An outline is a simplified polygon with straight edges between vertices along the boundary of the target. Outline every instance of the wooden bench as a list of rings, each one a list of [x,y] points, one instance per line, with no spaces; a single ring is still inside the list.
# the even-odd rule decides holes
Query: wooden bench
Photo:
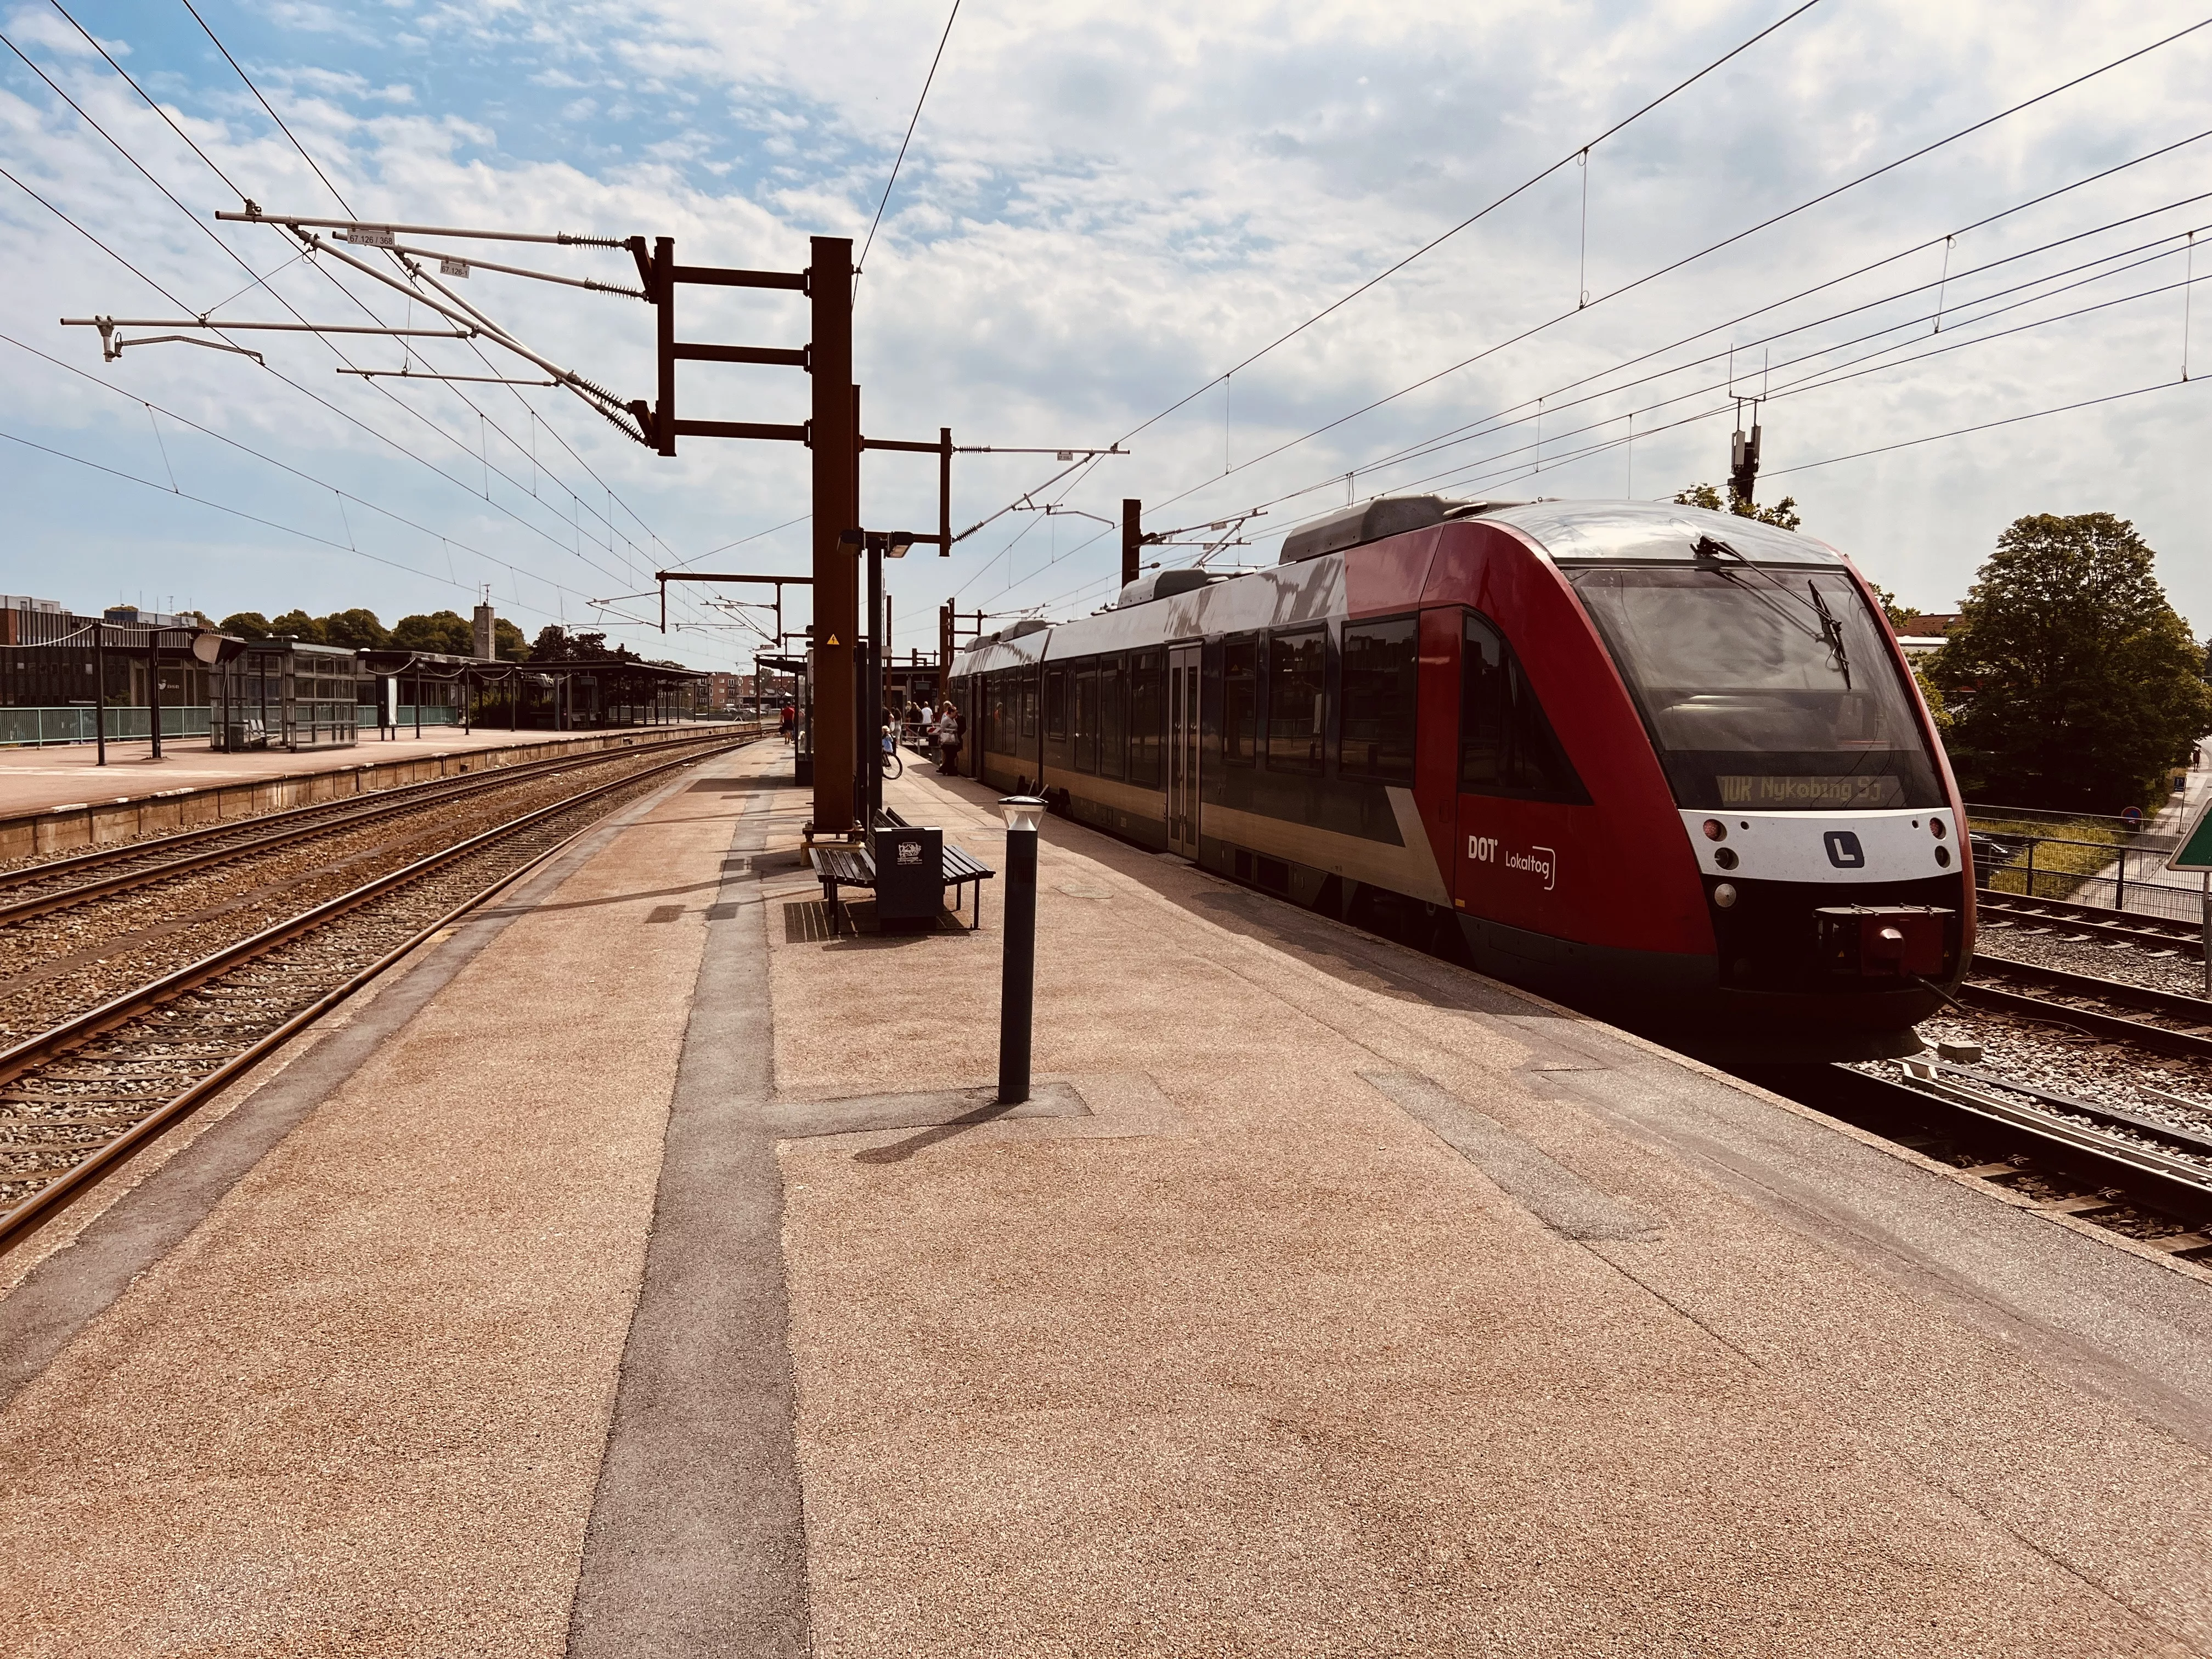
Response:
[[[855,847],[818,845],[812,851],[834,935],[840,932],[844,909],[841,890],[850,886],[875,890],[878,882],[874,846],[876,831],[910,829],[896,812],[884,808],[866,844]],[[981,882],[994,878],[996,872],[947,840],[941,844],[939,892],[947,886],[954,890],[954,914],[958,915],[961,886],[974,884],[975,919],[969,931],[980,930]]]

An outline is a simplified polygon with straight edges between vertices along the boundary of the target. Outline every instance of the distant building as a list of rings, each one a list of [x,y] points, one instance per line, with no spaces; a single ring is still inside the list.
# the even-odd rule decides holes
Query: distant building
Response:
[[[1950,629],[1959,620],[1959,613],[1919,613],[1912,619],[1911,634],[1899,635],[1899,643],[1909,660],[1918,660],[1941,649]]]

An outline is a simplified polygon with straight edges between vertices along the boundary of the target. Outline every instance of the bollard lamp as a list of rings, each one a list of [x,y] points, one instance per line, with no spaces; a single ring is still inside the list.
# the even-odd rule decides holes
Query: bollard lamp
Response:
[[[1030,1099],[1034,994],[1039,827],[1048,803],[1030,795],[1003,798],[1000,804],[1008,830],[1001,988],[999,1104],[1015,1105]]]

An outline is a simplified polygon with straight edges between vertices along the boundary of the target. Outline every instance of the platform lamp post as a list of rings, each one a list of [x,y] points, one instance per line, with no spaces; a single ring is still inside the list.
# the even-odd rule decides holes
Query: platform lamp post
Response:
[[[103,623],[94,624],[94,641],[97,765],[103,767],[107,764],[106,721],[106,663],[105,650],[105,626]]]
[[[1002,965],[999,1105],[1015,1105],[1030,1099],[1035,971],[1039,829],[1048,803],[1033,796],[1003,798],[1000,804],[1006,826],[1006,878]]]
[[[866,833],[872,836],[881,805],[883,769],[879,727],[882,715],[884,668],[887,660],[882,636],[884,611],[882,560],[903,558],[918,537],[909,531],[872,532],[854,528],[839,532],[838,545],[866,552],[867,562],[867,659],[866,667],[866,695],[854,699],[862,720],[860,726]]]

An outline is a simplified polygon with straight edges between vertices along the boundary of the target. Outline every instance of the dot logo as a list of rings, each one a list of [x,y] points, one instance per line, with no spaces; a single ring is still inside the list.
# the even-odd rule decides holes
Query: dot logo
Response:
[[[1827,858],[1832,866],[1838,869],[1859,869],[1865,867],[1866,857],[1856,833],[1848,830],[1831,830],[1824,834],[1824,845]]]

